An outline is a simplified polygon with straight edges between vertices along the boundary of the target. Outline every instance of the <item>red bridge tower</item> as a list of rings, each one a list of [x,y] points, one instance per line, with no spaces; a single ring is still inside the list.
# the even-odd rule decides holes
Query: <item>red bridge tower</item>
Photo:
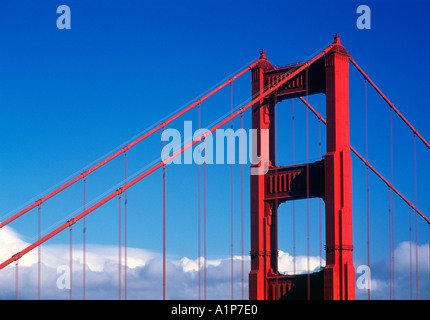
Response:
[[[269,160],[269,167],[266,174],[251,175],[251,270],[249,276],[249,298],[254,300],[303,299],[319,299],[334,300],[355,299],[355,273],[353,264],[352,217],[352,191],[349,131],[349,55],[336,35],[331,50],[287,82],[272,94],[252,106],[252,127],[259,132],[263,129],[269,129],[268,143],[260,133],[257,139],[257,154],[260,158]],[[285,201],[316,197],[325,201],[326,265],[322,271],[309,274],[293,275],[282,275],[278,271],[277,207]],[[277,167],[275,161],[275,137],[274,133],[275,115],[274,108],[277,102],[287,99],[321,93],[326,94],[327,152],[323,160],[317,162],[287,167]],[[262,50],[258,63],[252,70],[252,95],[256,96],[272,87],[292,71],[303,64],[279,68],[273,67]]]

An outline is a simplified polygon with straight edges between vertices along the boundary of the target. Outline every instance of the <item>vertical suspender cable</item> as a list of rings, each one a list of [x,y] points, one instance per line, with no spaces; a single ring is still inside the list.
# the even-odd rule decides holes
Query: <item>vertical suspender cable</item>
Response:
[[[18,279],[19,275],[19,260],[16,260],[15,265],[15,299],[18,300],[18,293],[19,287],[18,283],[19,277]]]
[[[243,186],[244,172],[244,167],[243,142],[243,112],[241,115],[241,151],[240,151],[242,159],[241,164],[241,286],[242,300],[244,300],[244,190]]]
[[[83,220],[83,300],[87,299],[86,298],[86,217],[84,217]],[[86,208],[86,177],[84,177],[83,180],[83,209],[85,212]]]
[[[412,274],[412,242],[411,217],[411,208],[409,205],[409,253],[410,267],[409,265],[410,271],[410,300],[412,300],[413,283]]]
[[[295,114],[294,101],[294,97],[292,100],[292,165],[296,164],[295,163]],[[293,274],[296,274],[296,244],[295,223],[295,200],[293,200],[293,251]]]
[[[369,269],[370,267],[370,242],[369,207],[369,168],[367,164],[366,166],[366,215],[367,237],[367,265]],[[367,83],[367,79],[365,79],[365,130],[366,158],[367,163],[368,161],[368,104]],[[370,286],[368,286],[367,291],[367,295],[369,301],[370,299]]]
[[[389,265],[390,279],[390,300],[393,299],[393,279],[392,275],[393,269],[391,258],[392,253],[392,249],[391,244],[392,246],[391,237],[392,239],[391,232],[392,232],[391,225],[392,220],[391,219],[391,189],[392,188],[388,187],[388,249],[389,253],[388,258]],[[391,127],[392,129],[391,123],[392,125],[391,119],[392,121],[392,110],[390,107],[390,146],[391,144],[391,140],[392,134]],[[391,174],[391,184],[393,181],[393,177]],[[390,160],[391,158],[391,148],[390,150]]]
[[[69,273],[70,280],[69,299],[70,300],[72,300],[73,277],[73,226],[71,225],[70,224],[69,231],[70,244],[69,251],[69,267],[70,275]]]
[[[392,227],[391,235],[391,239],[392,257],[391,255],[393,272],[392,274],[393,284],[393,299],[395,299],[395,265],[394,256],[395,252],[394,233],[394,194],[392,190],[391,191],[391,229]],[[393,119],[392,115],[393,111],[391,107],[390,109],[390,137],[391,143],[390,141],[391,147],[391,183],[393,186],[393,174],[394,170],[393,159],[394,159],[393,152]]]
[[[415,210],[415,257],[416,289],[416,298],[418,301],[418,287],[419,283],[418,278],[418,243],[417,234],[418,230],[417,219],[418,214]],[[414,132],[414,187],[415,203],[415,207],[417,207],[417,164],[416,143],[416,135]]]
[[[309,222],[309,167],[309,115],[308,108],[306,108],[306,173],[307,171],[306,177],[306,181],[307,195],[306,193],[307,201],[307,274],[308,272],[307,279],[307,286],[308,288],[307,293],[307,297],[310,301],[310,240],[309,235],[310,237]],[[308,103],[308,73],[309,67],[306,70],[306,100]]]
[[[274,155],[275,175],[278,179],[278,171],[277,150],[277,90],[275,90],[274,93],[274,104],[273,108],[274,118],[274,148],[275,152]],[[275,230],[276,234],[274,239],[278,239],[278,233],[277,235],[278,225],[278,200],[279,199],[275,198],[275,203],[274,207],[273,212],[276,213],[275,219],[276,219],[277,228]],[[276,254],[276,270],[274,271],[278,272],[278,250],[272,254]],[[279,181],[275,179],[275,185],[276,183],[275,191],[279,190]],[[276,277],[276,287],[278,288],[279,284],[278,281],[278,277]]]
[[[127,204],[128,200],[127,195],[127,188],[124,192],[124,299],[127,300]],[[125,184],[127,184],[128,166],[128,152],[126,151],[124,155],[125,155]]]
[[[231,223],[231,298],[233,301],[234,297],[234,250],[234,236],[233,231],[234,233],[233,215],[234,211],[233,200],[233,153],[233,118],[230,123],[231,132],[230,147],[230,171],[231,177],[230,181],[231,195],[231,219],[230,217]],[[231,82],[230,87],[230,111],[233,115],[233,82]]]
[[[391,189],[392,188],[388,187],[388,207],[389,205],[388,212],[388,231],[389,251],[389,269],[390,289],[390,301],[392,298],[392,262],[391,257],[392,251],[391,244],[392,246],[391,239]]]
[[[163,187],[163,300],[167,299],[166,298],[166,165],[164,162],[163,167],[163,172],[162,176],[163,182],[162,181]],[[163,138],[163,149],[164,151],[165,142]],[[163,135],[164,133],[165,127],[164,129],[163,127]]]
[[[318,199],[319,203],[319,237],[320,237],[319,241],[320,245],[320,269],[322,269],[322,207],[321,198]],[[323,159],[322,158],[321,149],[321,121],[322,120],[318,119],[318,144],[319,160]]]
[[[121,224],[122,218],[121,207],[121,203],[122,199],[121,194],[119,194],[118,209],[118,258],[118,300],[121,300],[121,286],[122,288],[121,280],[122,276],[121,269],[121,262],[122,257],[121,250],[121,228],[122,228]]]
[[[41,246],[38,246],[38,300],[40,300],[41,296],[41,289],[40,291],[41,283]],[[40,240],[41,236],[41,206],[39,203],[38,208],[38,240]]]
[[[206,148],[206,139],[204,139],[204,148],[205,152],[204,159],[204,197],[203,201],[204,209],[204,222],[203,220],[204,228],[203,226],[204,232],[204,300],[208,299],[207,298],[207,195],[206,197],[207,189],[206,191],[207,184],[206,153],[207,155]]]
[[[201,165],[200,161],[201,153],[199,152],[198,174],[198,297],[200,301],[201,299]],[[200,103],[198,106],[198,132],[200,132],[200,125],[201,127],[200,118]]]

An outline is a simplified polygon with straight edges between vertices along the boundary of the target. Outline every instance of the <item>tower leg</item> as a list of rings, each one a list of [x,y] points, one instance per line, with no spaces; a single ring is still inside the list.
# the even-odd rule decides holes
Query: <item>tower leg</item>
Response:
[[[353,264],[352,219],[352,183],[349,129],[349,61],[347,52],[340,44],[331,52],[325,56],[326,77],[327,149],[327,153],[325,157],[325,195],[326,217],[326,266],[324,272],[324,298],[330,300],[355,299],[355,274]]]

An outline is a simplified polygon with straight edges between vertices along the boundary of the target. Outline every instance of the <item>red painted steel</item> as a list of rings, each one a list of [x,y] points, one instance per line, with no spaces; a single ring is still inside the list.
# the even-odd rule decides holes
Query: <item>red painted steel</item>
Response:
[[[349,65],[350,57],[337,36],[332,46],[325,56],[322,64],[315,60],[301,65],[306,67],[306,74],[303,73],[283,86],[278,85],[288,71],[288,68],[274,68],[267,60],[263,50],[258,64],[252,71],[252,93],[253,97],[270,88],[277,87],[274,93],[253,106],[253,128],[259,130],[268,129],[270,133],[266,155],[270,162],[270,166],[276,169],[276,127],[274,127],[276,113],[275,106],[277,98],[283,99],[299,97],[318,118],[327,125],[327,153],[324,158],[325,166],[326,246],[327,265],[324,270],[324,299],[355,299],[355,274],[353,264],[352,221],[352,182],[350,149],[368,166],[366,170],[370,169],[389,186],[390,190],[397,194],[429,223],[428,219],[389,182],[349,145]],[[277,273],[277,195],[271,200],[264,197],[266,185],[265,180],[259,176],[251,176],[251,271],[249,277],[250,299],[279,299],[294,285],[292,277],[283,277]],[[315,93],[324,92],[326,96],[328,122],[324,120],[301,96],[310,92]],[[392,110],[396,111],[417,136],[427,143],[366,75],[360,69],[367,81],[371,83],[389,104]],[[262,157],[262,142],[260,137],[257,146],[258,156]],[[390,256],[390,261],[393,265],[393,271],[389,278],[394,282],[394,256]],[[392,212],[390,212],[390,231],[394,222]],[[394,245],[394,235],[390,233],[390,244]],[[390,199],[390,210],[392,211],[393,198],[391,194]],[[308,281],[307,297],[311,297],[309,283]],[[313,85],[306,85],[310,79]],[[317,81],[324,81],[323,85]]]
[[[349,132],[349,55],[340,43],[339,38],[335,38],[336,48],[325,58],[326,74],[326,80],[327,150],[325,157],[325,194],[326,216],[326,266],[324,270],[324,299],[333,300],[344,300],[355,299],[355,273],[353,263],[352,218],[352,181]]]
[[[251,270],[249,276],[249,298],[253,300],[260,299],[269,299],[268,275],[277,270],[277,239],[270,238],[270,234],[276,234],[277,227],[276,214],[273,214],[275,210],[270,204],[264,201],[265,180],[263,175],[251,175]],[[297,76],[309,66],[332,50],[334,43],[327,48],[308,62],[289,69],[281,75],[277,75],[265,83],[264,78],[264,72],[273,68],[266,58],[264,50],[262,51],[256,67],[252,71],[252,96],[257,98],[252,101],[253,111],[252,127],[259,132],[264,129],[273,132],[274,117],[273,108],[268,106],[274,102],[263,98],[270,97],[269,95],[273,92],[288,85],[288,82]],[[269,134],[269,139],[268,158],[272,165],[274,164],[274,136]],[[261,157],[262,147],[261,134],[257,141],[257,156]]]
[[[263,143],[260,137],[257,143],[257,156],[269,158],[270,166],[276,167],[273,125],[275,122],[273,110],[274,101],[277,94],[282,99],[321,92],[326,93],[327,113],[327,153],[324,160],[325,166],[326,240],[326,250],[327,264],[323,273],[323,288],[314,288],[308,275],[307,288],[302,296],[306,299],[324,292],[318,297],[326,299],[355,299],[355,275],[352,257],[352,200],[351,159],[349,153],[349,97],[348,78],[349,56],[337,36],[333,43],[321,54],[307,63],[296,66],[302,73],[284,86],[279,86],[288,69],[277,70],[267,60],[263,51],[257,66],[252,71],[252,95],[266,91],[264,87],[275,88],[281,91],[253,106],[253,129],[262,130],[269,130],[269,147],[264,152]],[[277,270],[277,206],[264,198],[266,186],[264,176],[251,176],[251,270],[249,276],[250,299],[279,299],[289,292],[286,288],[294,284],[290,281],[300,280],[281,276]]]

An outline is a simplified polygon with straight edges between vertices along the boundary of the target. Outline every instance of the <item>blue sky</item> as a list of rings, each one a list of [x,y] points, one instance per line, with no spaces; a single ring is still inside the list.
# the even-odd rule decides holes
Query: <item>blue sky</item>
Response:
[[[86,167],[183,106],[258,57],[259,49],[264,48],[270,61],[277,66],[305,60],[328,45],[334,33],[340,33],[342,43],[356,61],[423,136],[429,140],[428,111],[429,65],[425,63],[429,51],[428,35],[430,23],[426,15],[430,5],[425,1],[264,1],[165,1],[156,3],[144,1],[2,1],[0,5],[0,102],[2,113],[0,120],[0,139],[3,151],[0,160],[1,191],[0,196],[0,219],[4,219],[25,203],[34,201],[40,194]],[[197,255],[197,167],[192,164],[167,168],[167,252],[173,256],[195,259]],[[161,172],[156,172],[128,192],[128,245],[132,247],[161,252]],[[230,166],[208,166],[208,257],[214,258],[230,256]],[[390,179],[389,108],[369,86],[369,161],[386,177]],[[385,259],[388,252],[388,195],[386,186],[371,174],[371,260]],[[414,200],[413,169],[413,138],[411,132],[394,115],[394,183],[409,199]],[[355,260],[359,263],[365,263],[365,167],[353,156],[353,168]],[[78,183],[65,193],[50,200],[42,208],[42,230],[49,231],[82,206],[82,183]],[[110,246],[118,243],[117,212],[118,202],[114,201],[88,217],[88,242]],[[351,144],[364,155],[364,81],[351,65]],[[119,158],[87,178],[88,201],[94,200],[124,179],[124,157]],[[279,103],[278,116],[279,161],[281,165],[291,165],[291,101]],[[162,144],[158,133],[129,152],[129,175],[135,173],[159,157]],[[418,207],[429,216],[430,200],[426,199],[430,151],[418,141]],[[207,126],[230,110],[230,91],[224,90],[202,106],[202,127]],[[397,197],[394,204],[396,245],[408,239],[408,208]],[[27,242],[37,239],[37,214],[35,210],[10,225]],[[296,163],[305,162],[304,135],[305,108],[296,100],[296,137],[304,137],[296,143]],[[280,209],[280,223],[286,231],[280,235],[280,249],[291,253],[291,205],[287,204]],[[239,105],[250,97],[250,78],[248,74],[233,84],[234,106]],[[318,201],[312,200],[312,256],[319,256]],[[71,30],[58,30],[56,8],[62,4],[70,5],[72,15]],[[358,30],[356,7],[366,3],[371,9],[371,30]],[[249,200],[248,167],[245,171],[245,255],[249,252]],[[240,254],[240,197],[235,197],[234,244],[235,254]],[[317,120],[310,114],[310,161],[317,160]],[[419,246],[428,242],[428,226],[419,219]],[[197,109],[174,122],[171,127],[182,128],[184,120],[197,120]],[[310,102],[324,115],[324,97],[310,97]],[[240,195],[240,167],[234,167],[235,196]],[[297,241],[299,254],[306,254],[305,237],[303,231]],[[50,244],[68,244],[68,232],[51,240]],[[81,224],[76,224],[74,234],[76,248],[81,244]],[[305,215],[305,203],[298,203],[297,210]],[[246,128],[250,125],[250,113],[244,117]],[[238,118],[233,125],[240,126]]]

